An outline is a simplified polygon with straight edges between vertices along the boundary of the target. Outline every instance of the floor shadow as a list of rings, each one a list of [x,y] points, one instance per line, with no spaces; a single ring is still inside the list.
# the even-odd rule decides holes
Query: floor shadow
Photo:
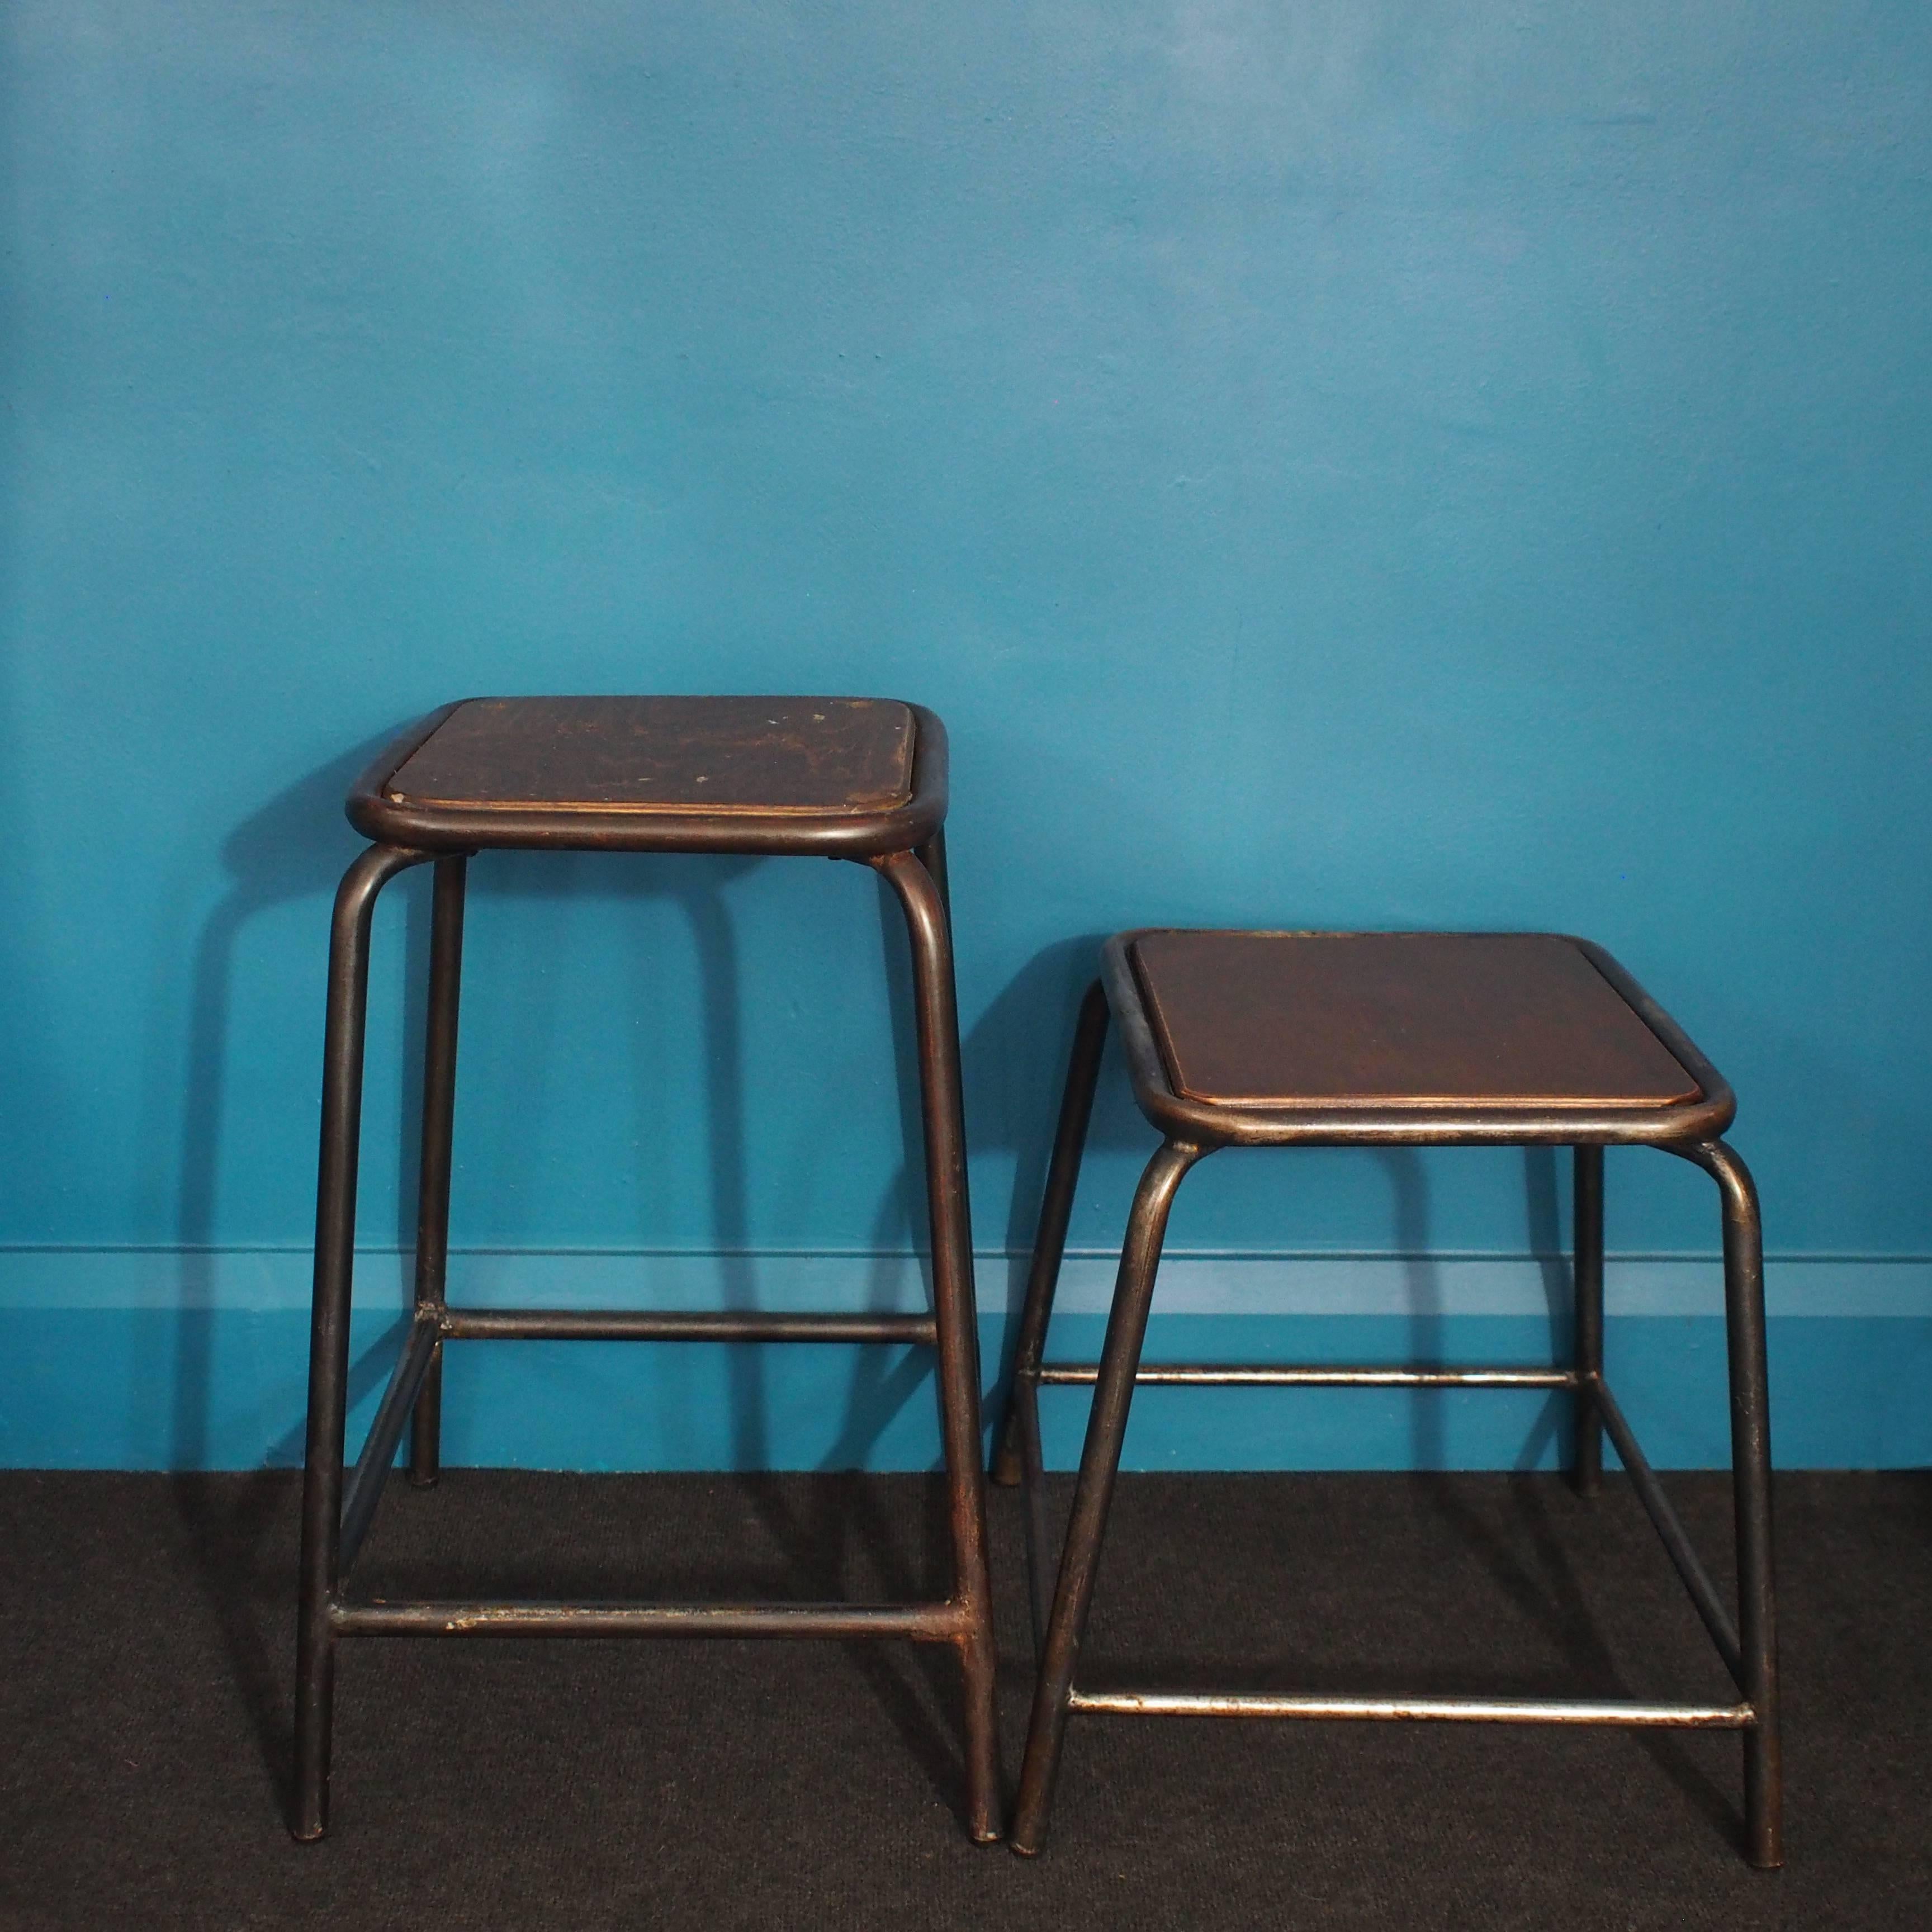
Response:
[[[1568,1396],[1552,1392],[1526,1437],[1510,1486],[1515,1517],[1528,1544],[1528,1559],[1468,1506],[1449,1476],[1438,1395],[1412,1396],[1412,1460],[1415,1480],[1514,1607],[1548,1636],[1574,1676],[1563,1694],[1613,1700],[1633,1697],[1552,1521],[1546,1482],[1529,1480],[1546,1448],[1562,1435],[1571,1409]],[[1393,1148],[1381,1153],[1393,1186],[1396,1247],[1408,1258],[1412,1359],[1421,1364],[1444,1360],[1446,1336],[1439,1275],[1432,1255],[1426,1174],[1415,1149]],[[1562,1250],[1555,1150],[1534,1147],[1523,1150],[1529,1244],[1539,1260],[1550,1315],[1552,1360],[1568,1352],[1574,1276]],[[1668,1732],[1644,1730],[1634,1732],[1642,1748],[1716,1827],[1742,1840],[1742,1814]]]

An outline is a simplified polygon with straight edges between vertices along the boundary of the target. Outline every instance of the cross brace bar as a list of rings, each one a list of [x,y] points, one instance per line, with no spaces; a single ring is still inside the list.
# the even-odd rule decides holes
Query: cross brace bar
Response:
[[[346,1490],[341,1514],[338,1575],[346,1576],[352,1565],[373,1520],[404,1426],[433,1360],[440,1336],[434,1319],[418,1317],[412,1324],[409,1340],[396,1366]]]
[[[1585,1393],[1597,1409],[1646,1510],[1727,1670],[1742,1690],[1745,1676],[1736,1626],[1601,1375],[1564,1368],[1168,1364],[1143,1365],[1136,1372],[1136,1384],[1426,1388],[1568,1389]],[[1089,1694],[1072,1690],[1070,1709],[1164,1714],[1360,1718],[1747,1727],[1756,1721],[1748,1704],[1730,1707],[1510,1700],[1246,1696],[1127,1693]],[[1036,1648],[1043,1640],[1049,1589],[1041,1555],[1044,1526],[1030,1509],[1028,1526]],[[1043,1385],[1091,1385],[1097,1381],[1098,1364],[1046,1364],[1025,1381]],[[1036,1476],[1040,1459],[1037,1416],[1029,1388],[1019,1403],[1024,1451]]]
[[[1708,1575],[1606,1384],[1599,1378],[1592,1378],[1591,1395],[1640,1499],[1728,1671],[1741,1690],[1744,1688],[1744,1673],[1738,1632],[1713,1581]]]
[[[417,1601],[335,1604],[330,1615],[333,1629],[341,1636],[512,1636],[792,1638],[901,1637],[922,1641],[958,1642],[969,1631],[966,1613],[957,1604],[781,1604],[688,1606],[526,1601]]]
[[[884,1342],[937,1346],[937,1324],[931,1315],[808,1312],[781,1314],[752,1310],[676,1312],[626,1310],[534,1309],[507,1310],[446,1307],[440,1311],[440,1333],[448,1340],[544,1339],[587,1340]]]
[[[1178,1364],[1144,1365],[1136,1372],[1136,1384],[1325,1387],[1574,1388],[1581,1385],[1579,1371],[1561,1368],[1525,1367],[1476,1368]],[[1098,1379],[1098,1364],[1043,1364],[1036,1378],[1044,1385],[1091,1385]]]
[[[1613,1701],[1416,1697],[1380,1698],[1352,1696],[1183,1694],[1126,1691],[1086,1692],[1075,1690],[1069,1700],[1072,1711],[1126,1714],[1391,1720],[1426,1720],[1718,1729],[1749,1729],[1756,1720],[1750,1705],[1708,1706]]]

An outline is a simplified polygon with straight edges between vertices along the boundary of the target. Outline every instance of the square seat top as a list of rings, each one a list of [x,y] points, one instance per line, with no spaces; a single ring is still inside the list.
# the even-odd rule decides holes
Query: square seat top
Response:
[[[1216,1109],[1528,1112],[1540,1110],[1658,1114],[1716,1097],[1684,1064],[1606,973],[1622,974],[1606,956],[1568,937],[1542,934],[1314,933],[1157,930],[1132,934],[1126,951],[1168,1088],[1183,1100]]]
[[[892,813],[911,798],[916,726],[911,707],[896,701],[852,698],[617,696],[472,699],[454,706],[386,780],[386,802],[420,812],[857,817]]]

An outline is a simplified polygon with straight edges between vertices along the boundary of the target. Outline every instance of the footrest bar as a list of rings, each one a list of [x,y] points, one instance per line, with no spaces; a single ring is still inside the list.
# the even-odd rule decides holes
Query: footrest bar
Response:
[[[441,1333],[446,1339],[765,1342],[886,1342],[936,1346],[937,1326],[932,1316],[810,1312],[782,1314],[746,1310],[670,1312],[625,1310],[532,1309],[505,1310],[448,1307],[441,1316]]]
[[[1126,1691],[1075,1692],[1070,1697],[1070,1711],[1136,1715],[1542,1724],[1665,1728],[1750,1729],[1756,1722],[1750,1705],[1711,1706],[1612,1701],[1447,1698],[1382,1698],[1342,1696],[1190,1694]]]
[[[1745,1688],[1740,1642],[1730,1616],[1608,1388],[1600,1376],[1592,1380],[1591,1398],[1646,1509],[1726,1666],[1740,1689]]]
[[[961,1606],[951,1604],[880,1605],[824,1604],[687,1605],[525,1601],[379,1601],[334,1605],[332,1627],[340,1636],[670,1637],[904,1638],[925,1641],[956,1641],[964,1633],[968,1624]]]
[[[1581,1378],[1574,1370],[1530,1366],[1484,1368],[1174,1364],[1142,1365],[1134,1378],[1137,1384],[1282,1386],[1286,1387],[1478,1388],[1563,1389],[1579,1387]],[[1045,1384],[1092,1384],[1098,1380],[1098,1364],[1052,1364],[1042,1365],[1037,1379]]]

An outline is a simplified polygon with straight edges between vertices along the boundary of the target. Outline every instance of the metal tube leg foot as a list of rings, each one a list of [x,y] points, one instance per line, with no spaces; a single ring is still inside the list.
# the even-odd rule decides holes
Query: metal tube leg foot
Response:
[[[1766,1332],[1763,1294],[1761,1220],[1756,1189],[1748,1169],[1734,1151],[1720,1140],[1690,1151],[1718,1182],[1722,1202],[1740,1648],[1745,1693],[1756,1720],[1743,1734],[1746,1856],[1753,1866],[1773,1870],[1782,1865],[1782,1775],[1776,1640]]]
[[[1581,1377],[1575,1396],[1572,1481],[1579,1494],[1593,1495],[1601,1488],[1603,1430],[1594,1397],[1595,1378],[1600,1378],[1604,1370],[1604,1148],[1600,1145],[1579,1145],[1574,1152],[1574,1364]]]
[[[1204,1150],[1170,1142],[1156,1152],[1143,1172],[1130,1217],[1036,1689],[1012,1834],[1012,1850],[1030,1856],[1042,1846],[1068,1715],[1075,1670],[1084,1630],[1167,1223],[1178,1184]]]
[[[346,1406],[370,932],[375,899],[387,880],[428,855],[377,846],[363,853],[346,872],[334,901],[328,974],[300,1565],[294,1736],[295,1776],[290,1829],[298,1840],[319,1839],[326,1828],[334,1662],[331,1613],[338,1577]]]
[[[460,854],[438,859],[435,868],[425,1045],[414,1296],[416,1308],[441,1310],[445,1301],[466,858]],[[409,1476],[416,1487],[431,1487],[439,1478],[442,1345],[439,1342],[412,1412]]]
[[[980,1362],[954,974],[949,916],[938,881],[915,855],[901,852],[875,862],[897,892],[907,920],[913,957],[938,1362],[940,1408],[954,1557],[955,1598],[965,1612],[965,1630],[958,1643],[964,1708],[966,1811],[969,1834],[981,1843],[998,1840],[1003,1826],[994,1694],[996,1661],[988,1555],[980,1396]]]

